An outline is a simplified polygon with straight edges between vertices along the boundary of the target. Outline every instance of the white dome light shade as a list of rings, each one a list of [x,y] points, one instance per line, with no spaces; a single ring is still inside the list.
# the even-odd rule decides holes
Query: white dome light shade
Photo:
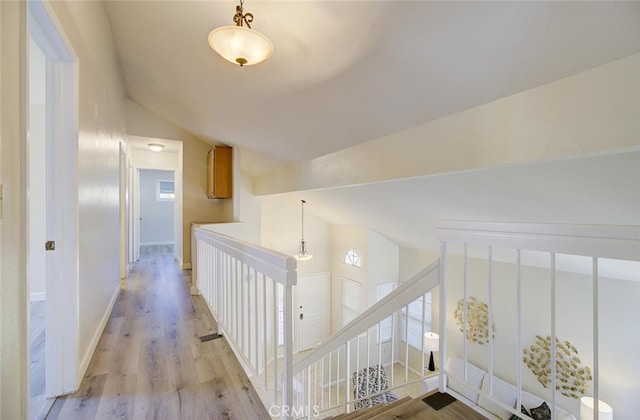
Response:
[[[258,64],[271,56],[273,51],[273,44],[266,36],[254,30],[240,26],[231,25],[217,28],[210,32],[208,39],[211,48],[228,61],[241,66]]]
[[[153,143],[148,143],[148,145],[149,149],[155,152],[159,152],[163,150],[165,146],[163,145],[165,144]]]

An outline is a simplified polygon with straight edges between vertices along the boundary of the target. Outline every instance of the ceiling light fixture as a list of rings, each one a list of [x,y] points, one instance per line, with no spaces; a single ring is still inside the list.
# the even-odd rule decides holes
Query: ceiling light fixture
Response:
[[[304,205],[306,202],[305,200],[301,200],[302,212],[302,236],[298,251],[298,252],[294,257],[299,261],[305,261],[309,260],[314,257],[309,251],[306,243],[304,239]]]
[[[237,64],[241,66],[258,64],[270,57],[273,51],[273,44],[265,35],[252,29],[250,23],[253,22],[253,14],[249,13],[243,13],[243,0],[240,0],[240,4],[236,6],[236,13],[233,18],[235,25],[224,26],[215,29],[209,33],[208,41],[212,49],[230,62]]]
[[[159,152],[163,150],[165,146],[163,144],[155,143],[149,143],[148,145],[149,149],[155,152]]]

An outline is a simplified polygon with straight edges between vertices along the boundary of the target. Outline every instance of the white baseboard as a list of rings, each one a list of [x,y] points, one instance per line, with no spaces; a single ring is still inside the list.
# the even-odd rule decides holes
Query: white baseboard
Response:
[[[89,344],[87,351],[82,359],[79,367],[77,384],[79,385],[84,377],[88,368],[90,362],[94,354],[100,339],[108,321],[121,290],[120,285],[118,281],[118,286],[113,296],[112,297],[107,309],[103,316],[97,329]]]
[[[46,292],[38,292],[36,293],[31,293],[30,296],[30,301],[33,302],[38,301],[42,301],[46,300]]]

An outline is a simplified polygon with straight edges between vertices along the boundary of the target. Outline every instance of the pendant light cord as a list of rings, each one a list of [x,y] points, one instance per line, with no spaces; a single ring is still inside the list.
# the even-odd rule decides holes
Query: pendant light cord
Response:
[[[302,237],[301,235],[301,240],[304,241],[304,205],[306,202],[305,200],[301,200],[302,206],[302,216],[301,231]]]

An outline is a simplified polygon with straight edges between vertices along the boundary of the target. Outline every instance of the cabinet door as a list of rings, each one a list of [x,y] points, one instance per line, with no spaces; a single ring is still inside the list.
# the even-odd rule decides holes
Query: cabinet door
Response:
[[[232,195],[232,148],[224,146],[217,146],[208,152],[208,162],[207,167],[208,171],[207,178],[207,193],[209,198],[230,198]]]

